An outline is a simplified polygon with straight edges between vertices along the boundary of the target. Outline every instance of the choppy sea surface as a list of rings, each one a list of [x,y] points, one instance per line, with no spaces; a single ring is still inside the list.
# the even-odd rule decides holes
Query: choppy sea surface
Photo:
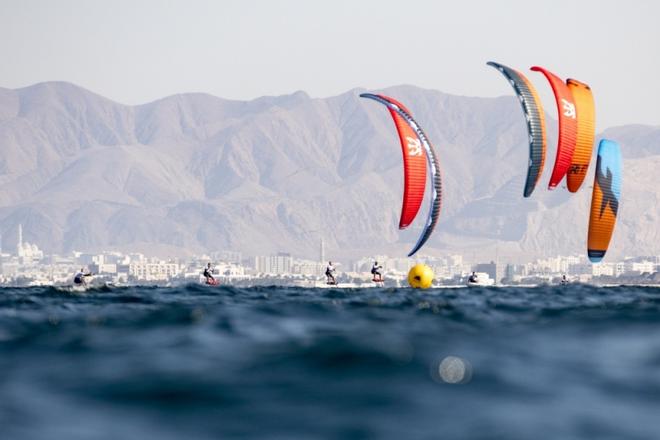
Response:
[[[660,439],[660,287],[595,287],[579,285],[529,288],[439,289],[418,292],[410,289],[311,289],[274,287],[240,288],[190,285],[176,288],[145,287],[103,288],[82,293],[47,287],[0,289],[0,439],[443,439]]]

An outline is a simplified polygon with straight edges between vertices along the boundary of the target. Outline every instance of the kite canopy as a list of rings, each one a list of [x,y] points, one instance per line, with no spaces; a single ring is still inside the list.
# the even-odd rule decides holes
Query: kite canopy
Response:
[[[415,218],[420,208],[424,196],[427,176],[427,163],[430,170],[433,183],[429,213],[424,229],[413,249],[409,252],[408,256],[414,255],[426,242],[435,228],[439,217],[441,202],[441,178],[437,158],[433,148],[422,129],[415,121],[406,107],[392,98],[382,95],[363,93],[360,97],[371,99],[381,103],[387,107],[394,121],[399,137],[403,154],[404,170],[404,192],[401,216],[399,225],[400,229],[406,228]]]
[[[399,114],[395,108],[406,114],[410,114],[409,110],[402,104],[392,98],[380,95],[365,94],[360,97],[375,99],[387,106],[395,124],[400,141],[403,158],[404,172],[404,191],[402,207],[399,225],[399,229],[405,229],[411,224],[418,213],[422,203],[425,190],[427,174],[427,162],[426,153],[414,128]]]
[[[549,82],[553,91],[557,105],[559,118],[559,133],[556,157],[548,188],[552,190],[558,185],[567,173],[572,161],[573,155],[575,149],[577,133],[577,111],[571,91],[565,83],[558,77],[543,67],[534,66],[530,70],[541,72]]]
[[[521,72],[498,63],[490,61],[486,64],[499,70],[505,76],[512,86],[520,102],[526,118],[529,140],[529,160],[527,176],[524,189],[524,197],[529,197],[534,190],[542,173],[546,154],[546,140],[544,114],[542,105],[537,93],[533,85]]]
[[[574,79],[569,79],[565,82],[572,93],[576,107],[577,115],[577,139],[572,161],[567,173],[567,186],[569,191],[573,193],[577,192],[585,179],[593,151],[593,147],[595,136],[595,108],[593,95],[590,87],[586,84]]]
[[[621,189],[622,163],[619,145],[614,141],[602,139],[599,144],[589,223],[588,238],[588,258],[595,263],[600,262],[607,251],[615,225],[618,212]]]

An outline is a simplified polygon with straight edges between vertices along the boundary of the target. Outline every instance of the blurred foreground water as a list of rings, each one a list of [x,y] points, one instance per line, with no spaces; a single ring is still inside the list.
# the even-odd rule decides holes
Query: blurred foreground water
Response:
[[[452,438],[489,439],[660,439],[660,288],[648,287],[594,287],[577,285],[529,288],[441,289],[421,292],[408,289],[319,290],[275,287],[245,289],[191,285],[177,288],[105,288],[79,293],[53,288],[0,288],[0,439],[216,439],[239,438],[274,439],[425,439]]]

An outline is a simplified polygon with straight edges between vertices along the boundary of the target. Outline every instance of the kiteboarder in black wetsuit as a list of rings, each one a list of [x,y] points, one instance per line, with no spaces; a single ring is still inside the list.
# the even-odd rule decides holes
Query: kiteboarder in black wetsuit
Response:
[[[92,276],[91,272],[87,271],[86,272],[84,268],[81,268],[80,271],[75,274],[74,279],[74,285],[83,285],[86,283],[85,279],[86,277],[90,277]]]
[[[382,274],[381,272],[382,266],[379,265],[377,261],[375,261],[372,267],[371,272],[371,273],[373,277],[373,281],[382,281]]]
[[[329,261],[327,266],[326,268],[325,275],[327,279],[327,284],[331,284],[336,285],[336,280],[334,276],[335,269],[333,266],[331,261]]]
[[[216,282],[215,278],[212,275],[213,270],[211,266],[211,263],[209,262],[204,270],[203,275],[206,279],[206,284],[215,284]]]

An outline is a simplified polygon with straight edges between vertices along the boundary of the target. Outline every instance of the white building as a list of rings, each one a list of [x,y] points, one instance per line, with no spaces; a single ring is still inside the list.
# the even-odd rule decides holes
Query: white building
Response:
[[[325,264],[317,262],[309,261],[295,261],[292,266],[292,273],[307,276],[322,276],[325,271]]]
[[[102,264],[98,264],[90,265],[90,272],[97,274],[105,274],[112,275],[117,274],[117,264],[104,263]]]
[[[616,269],[615,264],[609,263],[601,263],[597,264],[591,264],[592,276],[616,276]]]
[[[289,253],[278,253],[277,255],[265,256],[259,256],[255,257],[255,271],[258,273],[275,275],[292,274],[292,259]]]
[[[38,248],[36,244],[31,244],[23,241],[23,237],[22,224],[19,224],[18,235],[17,251],[17,255],[22,264],[27,264],[34,263],[40,261],[44,255],[42,251]]]
[[[180,265],[176,263],[159,262],[155,263],[151,262],[138,262],[129,264],[129,275],[139,280],[152,281],[166,281],[178,275],[180,271]]]
[[[213,273],[221,276],[233,278],[234,277],[241,277],[245,276],[245,271],[243,266],[239,264],[229,263],[223,262],[219,263],[213,267]]]
[[[626,264],[626,272],[632,272],[640,274],[645,273],[655,273],[655,264],[650,261],[643,261],[641,262],[633,262],[629,264]]]

